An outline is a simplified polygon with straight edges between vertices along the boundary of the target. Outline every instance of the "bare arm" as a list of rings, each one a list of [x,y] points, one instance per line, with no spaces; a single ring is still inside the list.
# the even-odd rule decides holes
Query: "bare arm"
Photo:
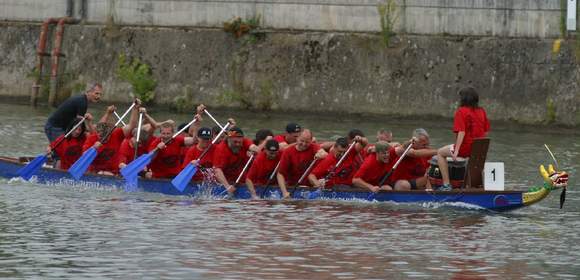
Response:
[[[99,121],[99,123],[106,123],[108,122],[110,118],[112,113],[116,110],[116,107],[113,105],[107,107],[105,113],[104,113]]]
[[[217,181],[226,187],[228,190],[233,187],[227,180],[221,168],[214,168],[214,171]]]
[[[325,150],[326,151],[330,151],[334,144],[334,142],[329,141],[325,141],[320,144],[320,148]]]
[[[124,133],[125,137],[129,137],[131,134],[133,130],[137,125],[139,112],[140,102],[137,98],[135,101],[136,105],[137,106],[134,106],[131,112],[129,123],[122,128]]]
[[[290,194],[289,193],[287,190],[286,183],[286,181],[284,175],[279,172],[278,172],[276,176],[277,176],[277,181],[283,196],[283,198],[288,198]]]
[[[322,180],[324,179],[320,179],[320,180],[312,173],[308,175],[308,179],[311,185],[315,187],[321,187],[322,183],[323,183]]]
[[[260,147],[254,144],[251,144],[249,148],[249,152],[250,151],[257,154],[259,151],[260,153],[261,148],[258,148]]]
[[[85,124],[86,132],[91,133],[95,132],[96,130],[96,129],[93,123],[92,124],[93,117],[90,113],[86,113],[85,116]]]
[[[201,126],[201,122],[203,121],[201,114],[197,114],[195,115],[196,121],[189,127],[188,132],[188,134],[192,136],[196,136],[197,134],[197,132]]]
[[[465,131],[462,131],[458,132],[456,141],[455,146],[454,152],[452,156],[454,161],[456,160],[459,150],[464,139],[465,133]]]
[[[360,178],[356,177],[358,178],[353,178],[353,182],[352,180],[353,185],[357,187],[364,188],[368,189],[373,192],[377,192],[380,188],[378,186],[374,186],[368,183],[361,178]]]
[[[252,180],[248,178],[247,177],[245,182],[248,189],[253,199],[257,199],[258,197],[256,193],[254,185]]]

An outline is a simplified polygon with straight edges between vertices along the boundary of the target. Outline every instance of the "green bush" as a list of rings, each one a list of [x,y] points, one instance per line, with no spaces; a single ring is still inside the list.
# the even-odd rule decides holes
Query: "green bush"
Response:
[[[380,17],[381,34],[383,38],[384,43],[386,47],[389,47],[391,38],[395,35],[394,30],[394,26],[398,20],[397,11],[397,6],[394,0],[387,0],[386,2],[378,4],[377,6]]]
[[[128,59],[124,54],[120,54],[118,59],[117,76],[122,80],[129,82],[136,97],[146,104],[150,104],[154,99],[155,95],[154,91],[157,85],[157,81],[153,78],[150,66],[142,62],[137,58]]]

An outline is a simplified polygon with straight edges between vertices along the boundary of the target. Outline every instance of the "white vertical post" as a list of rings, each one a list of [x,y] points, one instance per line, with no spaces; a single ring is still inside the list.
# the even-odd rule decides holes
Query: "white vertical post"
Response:
[[[576,29],[577,6],[577,1],[575,0],[568,0],[567,3],[567,17],[566,26],[568,31],[575,31]]]

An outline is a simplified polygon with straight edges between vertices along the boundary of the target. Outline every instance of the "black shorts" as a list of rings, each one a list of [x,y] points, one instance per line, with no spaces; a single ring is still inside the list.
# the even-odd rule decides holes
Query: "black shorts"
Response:
[[[409,181],[411,188],[411,190],[416,190],[418,189],[417,184],[417,183],[416,179],[413,179],[409,180]]]

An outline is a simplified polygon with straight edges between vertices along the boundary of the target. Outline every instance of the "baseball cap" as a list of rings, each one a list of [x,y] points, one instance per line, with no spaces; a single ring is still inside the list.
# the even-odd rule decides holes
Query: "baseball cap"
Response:
[[[243,131],[238,127],[233,127],[231,128],[230,128],[227,135],[229,136],[227,137],[243,137],[244,135]]]
[[[275,140],[271,139],[266,142],[265,149],[268,151],[278,151],[279,149],[279,143]]]
[[[299,124],[295,123],[288,123],[286,127],[286,132],[288,133],[292,133],[299,132],[303,129],[302,128]]]
[[[212,134],[213,134],[211,129],[206,127],[202,127],[198,130],[197,135],[198,137],[204,139],[208,140],[212,138]]]

